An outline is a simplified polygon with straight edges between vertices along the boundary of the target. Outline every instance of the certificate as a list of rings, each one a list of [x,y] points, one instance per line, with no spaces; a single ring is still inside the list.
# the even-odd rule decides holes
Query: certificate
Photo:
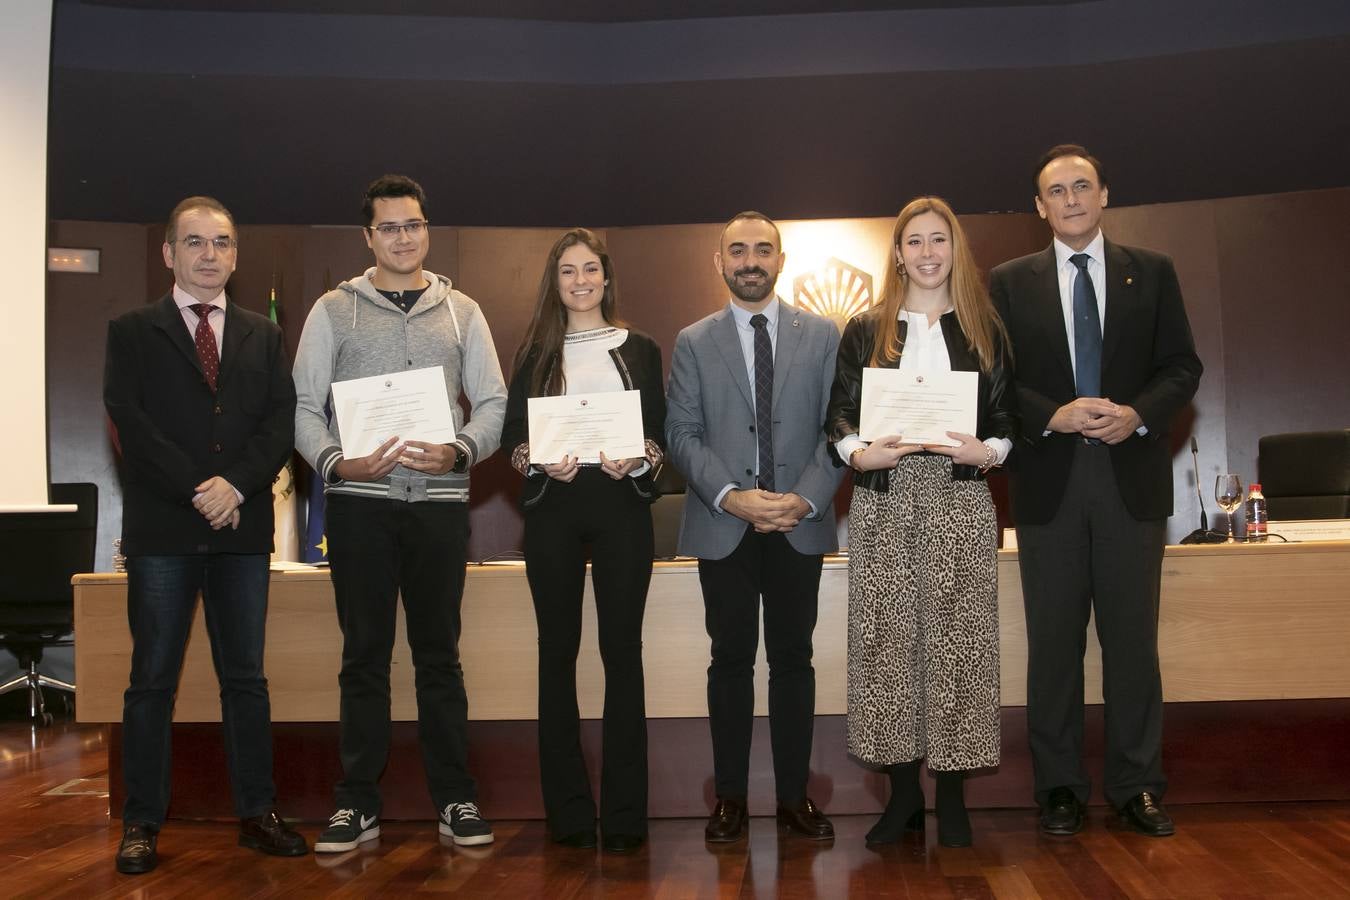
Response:
[[[959,442],[946,436],[948,431],[975,434],[977,417],[978,373],[964,371],[942,372],[918,372],[881,368],[864,368],[863,373],[859,436],[866,441],[872,441],[887,435],[902,435],[902,443],[959,446]]]
[[[611,460],[645,457],[645,448],[640,395],[638,390],[621,391],[532,398],[528,400],[530,464],[543,465],[561,462],[564,456],[570,456],[582,463],[599,464],[601,451]]]
[[[456,432],[442,366],[437,366],[331,383],[334,410],[342,442],[342,454],[349,459],[367,456],[392,437],[444,444],[454,440]]]

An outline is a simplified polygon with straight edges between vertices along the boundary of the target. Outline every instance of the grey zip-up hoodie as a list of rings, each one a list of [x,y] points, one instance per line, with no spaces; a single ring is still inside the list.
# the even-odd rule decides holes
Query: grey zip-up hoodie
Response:
[[[378,292],[370,281],[376,271],[372,267],[362,276],[340,284],[317,300],[306,321],[292,369],[297,393],[296,448],[324,480],[328,492],[406,501],[468,501],[469,489],[468,467],[492,454],[499,446],[507,395],[492,337],[478,304],[466,295],[453,289],[449,278],[424,271],[429,287],[407,315]],[[432,476],[399,465],[380,482],[350,482],[339,479],[334,468],[343,458],[337,421],[326,414],[332,382],[442,365],[457,433],[454,444],[467,459],[466,473]],[[457,400],[462,390],[472,410],[467,424]]]

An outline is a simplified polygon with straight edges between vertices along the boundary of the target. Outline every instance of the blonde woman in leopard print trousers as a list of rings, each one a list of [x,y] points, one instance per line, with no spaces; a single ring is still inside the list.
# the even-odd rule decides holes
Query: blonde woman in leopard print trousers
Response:
[[[1006,364],[1006,340],[954,212],[937,197],[916,198],[899,213],[893,232],[893,256],[878,305],[848,322],[841,341],[826,427],[840,461],[856,470],[849,520],[848,745],[850,754],[890,775],[891,795],[883,815],[867,836],[868,843],[893,842],[907,829],[922,829],[924,802],[918,771],[924,758],[936,777],[939,842],[945,846],[968,846],[973,840],[962,793],[966,771],[998,765],[1000,756],[996,517],[984,474],[1007,458],[1018,421]],[[864,368],[897,368],[909,372],[977,372],[977,434],[947,433],[955,446],[909,443],[895,433],[865,443],[859,435]]]

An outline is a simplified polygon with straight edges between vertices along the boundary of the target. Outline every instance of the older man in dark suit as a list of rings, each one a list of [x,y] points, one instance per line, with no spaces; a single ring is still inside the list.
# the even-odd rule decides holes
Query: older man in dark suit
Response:
[[[1106,241],[1099,226],[1109,193],[1102,165],[1080,145],[1060,145],[1047,152],[1035,170],[1036,208],[1055,233],[1050,248],[994,268],[990,291],[1010,334],[1023,436],[1012,456],[1011,488],[1027,623],[1029,657],[1027,713],[1041,831],[1058,836],[1080,831],[1091,784],[1082,766],[1083,710],[1083,659],[1089,614],[1094,611],[1102,653],[1106,725],[1105,796],[1132,828],[1150,836],[1170,836],[1175,827],[1160,802],[1166,785],[1161,762],[1162,694],[1157,648],[1160,576],[1166,521],[1173,508],[1168,426],[1196,391],[1201,372],[1173,263],[1163,254]]]
[[[305,855],[306,841],[282,821],[275,810],[269,699],[263,664],[269,557],[273,532],[272,482],[292,451],[295,395],[280,329],[264,317],[243,309],[225,295],[225,285],[236,264],[237,240],[233,218],[219,201],[201,196],[184,199],[172,213],[161,253],[176,282],[170,294],[109,323],[104,398],[122,450],[123,514],[122,549],[127,558],[128,616],[134,646],[123,719],[124,834],[116,859],[117,870],[129,874],[147,873],[157,865],[156,839],[169,803],[171,715],[185,647],[199,591],[203,599],[214,664],[220,681],[225,747],[242,845],[275,856]]]
[[[773,290],[783,259],[777,227],[763,214],[745,211],[726,224],[714,262],[732,294],[729,305],[680,332],[672,358],[666,431],[670,457],[688,481],[678,552],[697,557],[712,650],[707,682],[717,801],[704,834],[709,842],[732,842],[746,835],[748,778],[754,699],[753,675],[762,598],[766,655],[770,671],[768,707],[780,825],[817,840],[833,838],[833,826],[806,794],[813,729],[815,689],[812,649],[823,554],[838,549],[832,501],[841,473],[828,456],[823,428],[840,336],[831,322],[780,302]]]

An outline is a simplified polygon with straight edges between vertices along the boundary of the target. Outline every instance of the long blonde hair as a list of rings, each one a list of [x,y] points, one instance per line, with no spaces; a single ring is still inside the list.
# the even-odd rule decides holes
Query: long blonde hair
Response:
[[[903,348],[898,329],[898,314],[904,303],[909,280],[897,258],[905,228],[915,217],[931,212],[945,220],[950,231],[953,247],[953,263],[949,279],[949,291],[958,321],[969,345],[978,357],[981,369],[987,373],[992,369],[1000,349],[1006,349],[1006,331],[993,305],[969,248],[969,242],[954,212],[945,200],[932,196],[915,198],[901,210],[894,225],[882,287],[881,319],[869,366],[891,366],[900,358]]]

